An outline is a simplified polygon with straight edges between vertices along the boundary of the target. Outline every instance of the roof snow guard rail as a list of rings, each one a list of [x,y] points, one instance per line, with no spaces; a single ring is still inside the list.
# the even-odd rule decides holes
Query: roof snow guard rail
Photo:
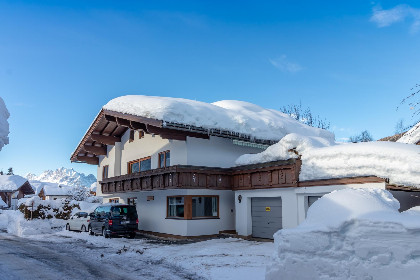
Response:
[[[214,128],[206,128],[189,125],[182,124],[171,122],[163,122],[162,126],[166,128],[199,133],[226,138],[235,139],[253,143],[256,143],[264,145],[272,145],[278,142],[278,140],[274,140],[258,139],[253,137],[248,134],[239,133],[227,130],[223,130]]]

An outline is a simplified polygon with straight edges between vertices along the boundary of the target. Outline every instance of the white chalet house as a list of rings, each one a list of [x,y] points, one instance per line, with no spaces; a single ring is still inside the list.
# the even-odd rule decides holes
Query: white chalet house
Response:
[[[327,142],[334,142],[334,135],[328,131],[307,126],[276,110],[265,109],[253,104],[239,101],[221,101],[210,104],[186,99],[144,96],[123,96],[112,100],[104,106],[92,123],[71,157],[71,161],[98,165],[98,182],[97,195],[103,197],[105,202],[118,202],[136,205],[139,218],[139,230],[148,233],[181,237],[210,236],[225,232],[235,233],[239,236],[269,238],[279,229],[295,227],[305,219],[307,208],[320,196],[333,190],[351,187],[363,187],[386,188],[386,179],[372,176],[299,181],[299,174],[302,163],[300,157],[254,164],[235,165],[236,159],[245,154],[258,154],[290,133],[322,139]]]

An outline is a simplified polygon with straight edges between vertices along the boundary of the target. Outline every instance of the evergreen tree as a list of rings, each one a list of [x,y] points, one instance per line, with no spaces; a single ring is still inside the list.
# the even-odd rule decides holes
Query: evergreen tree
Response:
[[[14,168],[10,167],[9,166],[8,171],[6,175],[14,175],[13,170],[13,169]]]

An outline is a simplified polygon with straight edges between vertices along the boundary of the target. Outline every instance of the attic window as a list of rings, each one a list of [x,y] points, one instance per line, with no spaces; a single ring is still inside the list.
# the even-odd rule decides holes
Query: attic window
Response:
[[[134,140],[134,135],[135,131],[134,130],[130,130],[129,141],[129,142],[133,142]]]
[[[139,139],[143,138],[144,136],[144,131],[143,130],[139,130]]]

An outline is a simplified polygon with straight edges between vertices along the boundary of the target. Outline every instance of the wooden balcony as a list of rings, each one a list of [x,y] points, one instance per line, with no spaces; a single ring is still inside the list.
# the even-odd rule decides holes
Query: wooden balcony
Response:
[[[300,160],[290,160],[286,161],[280,161],[263,164],[242,166],[233,168],[217,168],[179,165],[170,167],[150,170],[142,172],[107,178],[100,182],[102,191],[105,194],[123,192],[160,190],[171,189],[203,189],[226,190],[242,190],[268,188],[293,187],[298,187],[298,176],[300,164]]]

